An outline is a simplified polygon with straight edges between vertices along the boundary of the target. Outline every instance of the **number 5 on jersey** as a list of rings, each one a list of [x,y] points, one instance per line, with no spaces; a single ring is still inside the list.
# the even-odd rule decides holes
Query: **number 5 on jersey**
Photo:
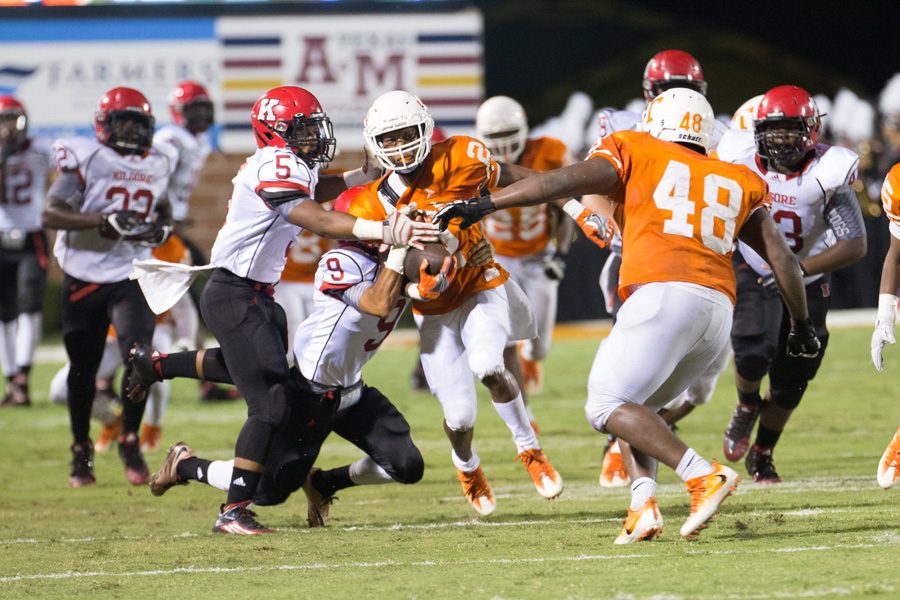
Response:
[[[726,254],[732,249],[736,226],[735,220],[740,211],[743,191],[738,183],[734,180],[711,173],[704,177],[701,190],[691,190],[691,171],[687,164],[672,160],[667,165],[664,173],[653,194],[653,198],[657,207],[662,210],[671,211],[672,216],[664,221],[663,231],[667,234],[699,239],[704,246],[719,254]],[[688,218],[695,214],[700,207],[700,220]],[[699,192],[700,198],[695,197]]]

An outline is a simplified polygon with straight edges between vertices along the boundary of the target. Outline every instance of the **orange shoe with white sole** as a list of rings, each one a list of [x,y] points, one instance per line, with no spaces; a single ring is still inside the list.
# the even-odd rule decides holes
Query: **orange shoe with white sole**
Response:
[[[899,427],[892,440],[883,454],[879,463],[877,473],[877,481],[880,486],[885,489],[891,488],[900,478],[900,429]]]
[[[140,446],[142,452],[155,451],[159,449],[161,437],[162,427],[146,423],[143,426],[140,438]]]
[[[549,499],[555,498],[561,494],[563,487],[563,479],[554,468],[541,449],[528,449],[519,454],[517,457],[524,465],[533,481],[538,492],[543,497]]]
[[[721,504],[730,494],[736,490],[741,478],[735,471],[726,466],[712,462],[713,472],[708,475],[694,478],[687,481],[686,485],[691,496],[691,510],[688,518],[680,529],[680,534],[689,539],[695,537],[715,517]]]
[[[484,516],[490,515],[495,510],[495,502],[493,493],[490,485],[480,466],[471,472],[464,472],[457,469],[457,474],[462,486],[464,495],[476,512]]]
[[[662,533],[663,521],[655,499],[651,497],[639,510],[633,512],[629,507],[627,516],[621,532],[613,543],[617,545],[623,545],[641,541],[650,541]]]
[[[603,457],[599,479],[600,486],[609,488],[618,487],[623,487],[629,485],[629,478],[624,468],[621,452],[619,447],[618,440],[614,439],[610,444],[606,452]]]
[[[120,415],[117,420],[110,425],[104,425],[101,429],[94,445],[94,450],[97,452],[105,452],[109,450],[118,439],[121,432],[122,419]]]

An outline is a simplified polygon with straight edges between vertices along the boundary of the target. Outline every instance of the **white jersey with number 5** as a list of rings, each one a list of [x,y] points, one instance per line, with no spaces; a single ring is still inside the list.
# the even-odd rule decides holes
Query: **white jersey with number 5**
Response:
[[[174,221],[183,221],[188,218],[189,206],[189,199],[201,171],[212,149],[207,133],[193,134],[182,126],[173,123],[161,126],[154,136],[154,145],[166,143],[172,146],[176,149],[178,156],[176,168],[170,180],[169,191],[169,200],[172,207],[172,216]]]
[[[41,214],[44,204],[49,171],[54,167],[53,155],[49,142],[42,138],[30,138],[26,147],[8,156],[2,166],[5,182],[4,194],[0,198],[0,231],[20,230],[26,232],[41,231]]]
[[[835,229],[841,230],[841,223],[829,223],[835,219],[829,216],[830,205],[839,189],[848,187],[856,179],[859,156],[847,148],[818,144],[814,155],[799,174],[787,175],[764,168],[758,157],[755,144],[747,142],[753,138],[752,132],[731,130],[725,137],[718,151],[718,157],[724,161],[743,165],[754,171],[767,183],[770,195],[772,216],[793,252],[801,259],[818,254],[835,243]],[[771,274],[771,269],[762,258],[746,244],[739,242],[740,252],[749,265],[760,275]],[[805,278],[807,284],[823,276],[819,274]],[[858,207],[854,196],[853,203]]]
[[[385,319],[360,312],[355,304],[362,290],[375,282],[379,267],[378,258],[355,245],[347,245],[327,252],[321,257],[316,275],[315,307],[312,315],[300,324],[295,334],[293,349],[297,366],[306,379],[321,386],[347,387],[359,381],[363,367],[395,327],[407,303],[406,299],[401,297]]]
[[[217,267],[226,269],[239,276],[263,283],[274,283],[279,280],[286,261],[286,253],[294,237],[302,229],[286,220],[292,209],[307,199],[312,199],[318,179],[318,165],[311,167],[290,151],[271,147],[264,147],[248,158],[232,181],[234,188],[228,207],[225,223],[218,233],[211,254],[211,263]],[[280,202],[267,202],[259,193],[264,192],[294,194],[291,200]]]
[[[144,155],[122,155],[92,138],[58,139],[54,145],[57,167],[61,173],[76,172],[83,184],[82,194],[70,200],[72,208],[78,211],[110,213],[125,210],[135,211],[140,218],[150,221],[160,201],[165,201],[167,185],[176,161],[170,146],[153,147]],[[58,231],[54,253],[63,271],[73,277],[86,281],[104,283],[127,280],[132,268],[132,260],[150,258],[151,249],[139,243],[102,237],[97,229]]]

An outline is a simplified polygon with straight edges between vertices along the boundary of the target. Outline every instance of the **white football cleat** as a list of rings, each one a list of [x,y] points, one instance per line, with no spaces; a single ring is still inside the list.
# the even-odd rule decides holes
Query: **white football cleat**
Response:
[[[898,429],[882,456],[877,469],[877,481],[880,486],[885,489],[891,488],[900,478],[900,427]]]

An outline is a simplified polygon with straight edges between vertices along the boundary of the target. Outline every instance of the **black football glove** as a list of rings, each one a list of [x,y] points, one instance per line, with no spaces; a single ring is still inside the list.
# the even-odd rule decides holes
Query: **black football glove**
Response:
[[[101,235],[110,239],[127,239],[131,232],[145,223],[134,210],[122,210],[103,215],[102,221],[98,228]]]
[[[822,345],[816,335],[814,326],[811,319],[808,318],[802,321],[791,319],[791,328],[787,340],[787,356],[794,357],[813,358],[817,356]]]
[[[441,208],[432,219],[432,223],[438,223],[441,231],[446,230],[452,219],[461,218],[460,229],[466,229],[478,222],[485,216],[497,210],[487,190],[482,190],[480,197],[452,202]]]
[[[173,228],[171,225],[162,225],[157,222],[149,222],[150,227],[146,231],[131,239],[149,247],[157,247],[165,243],[171,235]]]
[[[564,255],[557,252],[552,255],[548,256],[544,259],[544,271],[546,276],[551,279],[556,281],[560,281],[564,278],[566,264]]]

